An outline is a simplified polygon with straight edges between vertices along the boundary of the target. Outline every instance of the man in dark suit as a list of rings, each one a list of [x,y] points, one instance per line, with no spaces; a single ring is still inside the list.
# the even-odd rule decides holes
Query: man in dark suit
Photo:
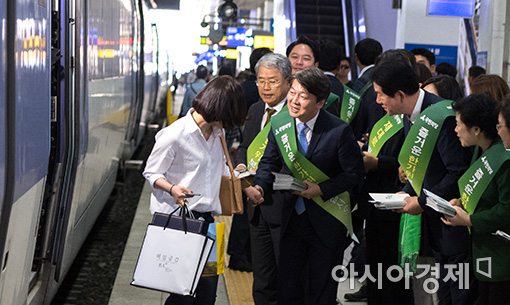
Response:
[[[331,92],[337,95],[339,99],[324,108],[331,113],[336,116],[340,116],[341,103],[344,93],[344,87],[342,83],[338,79],[335,75],[334,71],[337,71],[339,68],[342,56],[340,46],[336,43],[330,40],[323,39],[319,41],[320,56],[319,67],[324,73],[328,79],[330,83],[331,87]]]
[[[343,252],[352,229],[350,225],[350,207],[348,199],[338,201],[338,198],[352,192],[360,185],[363,178],[363,167],[361,153],[350,128],[346,123],[322,109],[329,92],[329,81],[319,68],[309,68],[295,74],[291,87],[287,96],[288,103],[286,109],[273,119],[266,149],[253,182],[254,186],[247,189],[247,194],[253,203],[264,206],[270,198],[266,195],[272,193],[274,178],[272,172],[287,173],[306,181],[307,189],[301,192],[282,191],[284,196],[277,202],[273,195],[272,204],[282,205],[282,229],[281,234],[279,276],[279,305],[320,304],[336,304],[337,283],[333,279],[331,272],[336,265],[341,264]],[[313,172],[322,172],[323,179],[315,179]],[[333,205],[333,211],[328,212],[322,206]],[[342,222],[336,211],[347,217]],[[281,144],[287,140],[289,147]],[[296,136],[296,127],[300,130]]]
[[[228,264],[229,269],[250,272],[252,271],[251,260],[251,249],[248,213],[244,213],[240,215],[237,214],[232,216],[232,224],[229,236],[227,252],[230,256],[229,265]],[[242,86],[247,106],[246,109],[250,109],[250,106],[260,101],[260,97],[258,92],[258,88],[256,84],[256,76],[255,67],[260,58],[266,54],[271,52],[271,50],[267,48],[255,48],[249,58],[250,64],[250,73],[248,77],[241,85]],[[241,146],[240,150],[243,151],[236,154],[236,160],[244,164],[246,163],[246,147]],[[245,146],[250,144],[256,134],[246,142],[244,142]],[[245,211],[247,208],[246,199],[244,201]]]
[[[290,86],[291,70],[290,61],[283,55],[270,53],[263,56],[255,67],[258,89],[261,100],[250,107],[248,113],[243,134],[243,140],[236,155],[237,170],[247,169],[252,170],[256,169],[253,163],[261,158],[248,155],[250,145],[259,135],[262,139],[266,139],[270,126],[266,126],[274,116],[284,108],[286,103],[286,96]],[[281,216],[281,205],[277,203],[281,200],[282,192],[274,192],[272,196],[268,196],[267,204],[256,206],[249,204],[247,210],[250,223],[250,229],[252,256],[252,266],[254,279],[253,288],[253,297],[256,305],[277,304],[277,261],[279,254],[279,247]],[[260,157],[264,150],[259,147]]]
[[[351,124],[356,139],[359,140],[363,138],[365,134],[370,132],[370,128],[384,115],[384,112],[380,106],[376,104],[375,100],[376,96],[371,85],[372,81],[372,75],[376,59],[382,52],[382,46],[376,39],[366,38],[357,43],[354,50],[355,60],[360,70],[360,73],[357,79],[352,82],[352,89],[353,89],[360,94],[361,101],[357,116],[356,116]]]
[[[443,265],[448,264],[469,263],[469,238],[468,231],[463,228],[449,228],[440,221],[441,215],[426,206],[426,198],[421,189],[417,190],[408,182],[403,190],[411,196],[405,199],[407,205],[399,212],[415,215],[422,214],[421,231],[421,241],[422,247],[431,248],[435,259],[440,265],[440,275],[438,296],[440,304],[471,304],[469,290],[459,290],[458,281],[448,280],[445,284],[444,280],[446,275]],[[412,66],[406,61],[386,60],[378,63],[373,72],[374,89],[377,95],[377,103],[381,105],[389,115],[404,114],[404,130],[407,136],[411,125],[415,123],[425,109],[437,103],[441,99],[420,89],[416,73]],[[429,190],[447,200],[458,198],[459,194],[457,182],[469,165],[471,157],[470,151],[462,147],[455,133],[455,116],[445,117],[423,178],[423,188]],[[415,195],[421,193],[419,197]]]

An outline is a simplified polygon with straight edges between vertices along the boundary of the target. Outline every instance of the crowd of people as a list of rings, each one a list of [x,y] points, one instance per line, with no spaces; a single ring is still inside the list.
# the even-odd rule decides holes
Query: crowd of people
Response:
[[[459,84],[455,67],[446,63],[437,64],[433,53],[426,49],[384,51],[380,43],[370,38],[359,41],[353,51],[353,60],[359,70],[356,78],[350,79],[351,62],[334,42],[300,37],[288,46],[285,55],[277,54],[266,48],[254,50],[250,58],[250,69],[237,76],[219,76],[206,83],[207,67],[197,67],[197,79],[186,91],[180,119],[157,134],[155,145],[143,174],[153,187],[150,211],[167,212],[186,202],[189,208],[207,221],[213,221],[212,216],[221,214],[218,197],[220,178],[228,173],[220,142],[233,130],[240,130],[240,144],[234,158],[236,172],[253,172],[243,195],[245,214],[234,216],[227,250],[231,269],[253,272],[253,299],[256,305],[337,304],[337,279],[333,270],[344,263],[344,251],[353,243],[352,264],[365,281],[360,291],[343,296],[350,301],[365,300],[370,304],[510,305],[510,241],[498,236],[510,232],[510,93],[507,81],[478,67],[471,67],[467,91]],[[217,276],[200,279],[196,297],[171,295],[165,304],[214,304]],[[406,194],[401,207],[390,210],[377,208],[369,193]],[[300,191],[273,189],[274,173],[286,174],[304,182],[307,189]],[[441,213],[431,207],[431,193],[440,197],[456,211],[452,214]],[[200,193],[200,197],[186,198],[189,192]],[[420,281],[419,268],[428,270]],[[428,285],[436,279],[433,290]]]

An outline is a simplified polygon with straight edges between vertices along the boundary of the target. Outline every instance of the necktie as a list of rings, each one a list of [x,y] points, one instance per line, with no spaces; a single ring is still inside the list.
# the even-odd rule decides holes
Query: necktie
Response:
[[[264,127],[270,122],[271,116],[277,111],[273,108],[267,108],[266,111],[267,115],[266,116],[266,121],[265,119]]]
[[[298,139],[302,153],[305,154],[307,153],[308,146],[307,133],[309,130],[308,126],[304,123],[298,123],[298,127],[297,125],[298,131]]]
[[[307,133],[309,129],[308,126],[304,123],[298,123],[298,138],[300,151],[304,154],[306,154],[308,147],[308,141],[306,137]],[[305,207],[303,197],[298,197],[295,206],[295,210],[298,215],[300,215],[305,211]]]

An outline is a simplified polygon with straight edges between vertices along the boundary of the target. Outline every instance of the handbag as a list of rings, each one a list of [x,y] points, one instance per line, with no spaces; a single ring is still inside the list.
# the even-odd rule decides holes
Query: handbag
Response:
[[[222,215],[229,216],[233,214],[243,214],[243,203],[242,196],[241,179],[235,176],[233,167],[227,148],[224,136],[223,135],[220,137],[225,157],[229,168],[230,176],[222,176],[221,180],[220,191],[220,200],[222,211]]]
[[[213,239],[205,235],[189,231],[185,211],[182,211],[181,222],[182,230],[169,227],[172,220],[172,215],[167,215],[167,220],[164,226],[153,224],[148,224],[147,229],[134,272],[131,285],[160,291],[182,295],[194,295],[200,278],[206,264],[214,243]]]
[[[158,226],[170,228],[199,234],[206,235],[208,229],[203,220],[195,219],[193,213],[188,208],[186,204],[182,208],[180,207],[177,208],[169,214],[154,212],[151,224]],[[175,211],[179,211],[179,215],[174,215]],[[186,217],[187,214],[190,217]]]

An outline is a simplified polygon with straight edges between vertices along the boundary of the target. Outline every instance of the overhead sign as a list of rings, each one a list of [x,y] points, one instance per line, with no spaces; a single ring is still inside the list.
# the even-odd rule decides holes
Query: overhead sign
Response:
[[[274,36],[264,35],[255,35],[254,38],[254,42],[253,47],[256,48],[261,48],[265,47],[270,49],[274,49]]]
[[[238,27],[228,27],[226,33],[227,43],[227,47],[231,48],[235,48],[239,46],[245,46],[246,30],[246,28]]]
[[[450,16],[468,18],[472,18],[474,13],[475,0],[428,0],[428,8],[427,12],[429,16]]]
[[[436,65],[442,62],[446,62],[453,65],[453,66],[457,66],[458,48],[457,46],[438,45],[422,44],[417,44],[405,43],[404,48],[409,51],[416,48],[424,48],[429,50],[435,55],[436,59]]]

